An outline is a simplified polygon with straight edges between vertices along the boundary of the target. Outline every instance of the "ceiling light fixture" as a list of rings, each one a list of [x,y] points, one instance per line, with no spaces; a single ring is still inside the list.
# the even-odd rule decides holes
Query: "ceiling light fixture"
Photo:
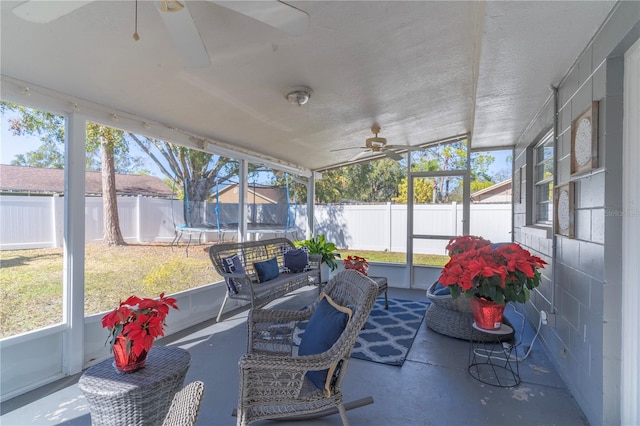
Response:
[[[173,0],[163,0],[160,6],[160,10],[164,12],[177,12],[183,9],[184,5],[179,1]]]
[[[285,98],[292,104],[300,106],[306,104],[309,100],[313,92],[310,88],[303,86],[295,87],[288,90],[285,94]]]

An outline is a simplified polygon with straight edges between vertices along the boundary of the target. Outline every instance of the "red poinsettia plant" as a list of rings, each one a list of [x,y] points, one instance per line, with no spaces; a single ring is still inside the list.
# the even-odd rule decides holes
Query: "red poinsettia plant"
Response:
[[[119,307],[102,317],[102,326],[109,329],[108,343],[113,346],[118,336],[122,335],[127,340],[127,355],[132,351],[137,357],[144,351],[148,352],[152,347],[154,339],[164,335],[165,320],[170,308],[178,309],[175,298],[167,297],[161,292],[159,299],[145,298],[140,298],[136,296],[131,296],[123,302],[120,302]]]
[[[369,267],[369,263],[367,262],[365,258],[354,255],[350,255],[343,259],[344,269],[354,269],[366,276]]]
[[[442,271],[439,281],[445,286],[449,286],[453,298],[458,297],[462,292],[468,297],[481,297],[503,305],[509,301],[524,303],[530,298],[530,290],[539,286],[541,275],[539,269],[544,267],[546,262],[523,248],[517,244],[500,244],[497,248],[487,245],[453,255]]]
[[[478,236],[470,235],[466,235],[462,236],[458,236],[451,239],[445,249],[448,251],[449,256],[466,252],[488,246],[492,244],[491,241]]]

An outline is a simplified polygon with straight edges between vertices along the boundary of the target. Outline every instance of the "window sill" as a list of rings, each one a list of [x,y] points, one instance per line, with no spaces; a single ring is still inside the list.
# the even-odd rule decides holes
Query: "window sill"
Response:
[[[552,239],[553,236],[552,227],[550,226],[532,225],[528,225],[521,228],[521,233],[526,234],[537,237],[537,238]]]

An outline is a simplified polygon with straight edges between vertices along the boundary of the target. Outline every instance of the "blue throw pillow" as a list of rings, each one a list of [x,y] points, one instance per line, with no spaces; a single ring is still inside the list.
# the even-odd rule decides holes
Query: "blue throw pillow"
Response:
[[[284,266],[286,271],[294,273],[301,272],[305,271],[308,266],[308,251],[301,248],[299,249],[288,250],[284,254]]]
[[[238,255],[234,253],[234,255],[224,258],[222,264],[224,271],[228,273],[245,273],[244,267]],[[232,278],[226,278],[225,280],[227,284],[229,290],[231,294],[236,294],[238,290],[236,284]]]
[[[320,302],[308,322],[303,335],[299,346],[298,355],[311,355],[325,352],[333,346],[344,330],[352,314],[351,310],[336,304],[328,295],[323,294]],[[317,387],[324,390],[325,396],[330,396],[330,382],[336,367],[334,364],[329,370],[309,371],[306,374],[307,378]]]
[[[278,263],[276,257],[262,262],[255,262],[254,267],[258,276],[258,282],[262,283],[278,277],[279,273]]]

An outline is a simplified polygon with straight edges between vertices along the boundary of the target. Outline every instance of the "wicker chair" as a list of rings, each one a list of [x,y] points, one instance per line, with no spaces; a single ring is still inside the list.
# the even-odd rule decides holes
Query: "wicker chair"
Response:
[[[353,310],[353,316],[334,345],[325,352],[316,355],[298,356],[293,349],[293,333],[298,322],[309,319],[322,299],[320,295],[311,305],[300,311],[281,311],[268,309],[251,309],[248,320],[248,353],[242,356],[239,362],[240,378],[239,399],[237,413],[237,424],[245,426],[257,420],[290,417],[300,418],[313,412],[319,416],[327,415],[327,411],[339,412],[344,425],[348,425],[345,405],[342,398],[341,385],[351,353],[358,335],[371,311],[378,293],[377,285],[374,281],[353,270],[345,270],[333,277],[322,290],[340,306],[347,306]],[[334,365],[338,366],[331,377],[329,395],[318,388],[306,377],[306,372],[328,369]],[[368,403],[374,402],[370,397]]]
[[[194,381],[185,386],[175,394],[168,412],[163,422],[162,426],[191,426],[195,425],[199,412],[200,406],[204,391],[204,383],[200,381]]]

